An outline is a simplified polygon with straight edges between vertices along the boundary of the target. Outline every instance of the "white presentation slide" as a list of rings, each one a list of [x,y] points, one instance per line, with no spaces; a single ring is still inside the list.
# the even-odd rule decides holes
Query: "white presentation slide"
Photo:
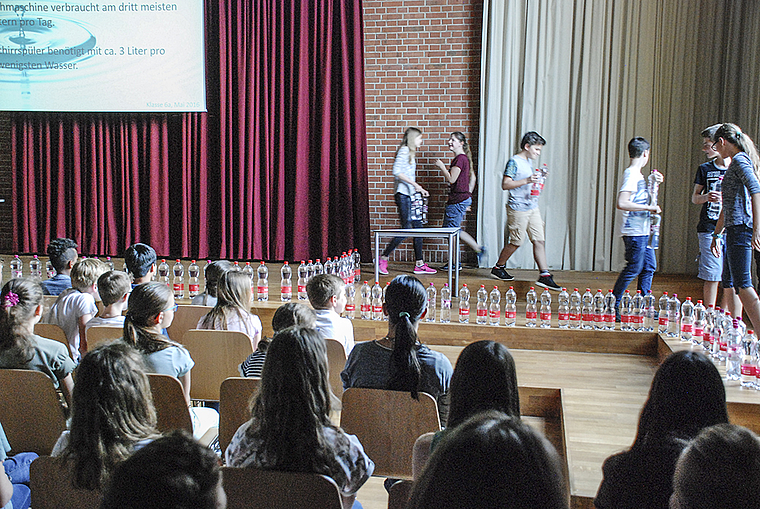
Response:
[[[189,112],[206,111],[203,0],[178,0],[174,3],[155,2],[135,3],[122,2],[108,3],[89,2],[0,0],[0,111],[158,112]]]

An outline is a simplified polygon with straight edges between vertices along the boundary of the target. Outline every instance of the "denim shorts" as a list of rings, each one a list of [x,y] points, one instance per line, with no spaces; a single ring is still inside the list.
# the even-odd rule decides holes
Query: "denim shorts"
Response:
[[[443,225],[444,228],[460,227],[468,208],[472,203],[472,198],[468,198],[460,203],[452,204],[447,204],[445,210],[445,215]]]
[[[752,287],[751,268],[753,254],[753,250],[751,244],[753,233],[752,228],[744,225],[737,225],[725,228],[725,243],[726,247],[723,271],[723,288],[734,288],[738,293],[738,290]]]
[[[712,233],[706,232],[698,232],[699,246],[699,252],[698,261],[699,263],[698,278],[707,281],[712,281],[717,282],[722,280],[723,262],[723,256],[715,257],[711,251]],[[721,250],[722,248],[722,240],[721,242]]]

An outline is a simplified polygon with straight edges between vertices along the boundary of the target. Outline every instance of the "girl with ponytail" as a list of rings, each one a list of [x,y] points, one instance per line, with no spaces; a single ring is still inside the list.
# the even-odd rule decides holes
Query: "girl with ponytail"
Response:
[[[752,254],[760,261],[760,182],[758,178],[760,167],[760,159],[754,143],[736,124],[726,123],[718,128],[713,136],[714,148],[724,158],[732,158],[724,177],[722,187],[723,206],[716,224],[711,248],[716,257],[720,253],[720,239],[725,230],[725,246],[726,252],[723,271],[723,288],[733,288],[738,295],[755,331],[760,327],[760,301],[752,283],[751,272]]]
[[[453,132],[447,143],[449,148],[455,155],[448,169],[440,159],[435,162],[436,166],[442,171],[447,182],[450,186],[449,195],[446,206],[443,228],[460,227],[466,213],[472,206],[472,195],[476,182],[476,176],[473,168],[471,152],[465,135],[460,132]],[[480,261],[485,252],[483,246],[478,244],[476,240],[462,229],[460,233],[460,239],[476,252]]]
[[[446,422],[448,411],[448,390],[453,369],[450,362],[444,355],[421,344],[416,331],[427,310],[427,301],[424,286],[415,276],[401,275],[393,279],[386,292],[386,301],[382,308],[388,317],[388,334],[383,338],[356,344],[349,356],[341,376],[345,388],[356,387],[407,391],[416,399],[419,392],[426,392],[437,399],[441,422]]]

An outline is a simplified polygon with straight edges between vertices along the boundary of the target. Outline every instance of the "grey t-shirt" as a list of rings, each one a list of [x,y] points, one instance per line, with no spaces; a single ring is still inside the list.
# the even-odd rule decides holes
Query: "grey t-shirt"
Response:
[[[510,190],[508,205],[511,210],[520,211],[527,211],[532,210],[538,207],[538,197],[531,195],[532,185],[528,184]],[[514,155],[508,162],[503,175],[515,181],[525,179],[531,176],[533,172],[530,162],[526,159],[518,155]]]
[[[725,216],[725,228],[738,225],[753,227],[751,195],[760,192],[760,184],[754,172],[752,163],[746,153],[740,152],[734,156],[725,174],[722,185],[723,205]]]

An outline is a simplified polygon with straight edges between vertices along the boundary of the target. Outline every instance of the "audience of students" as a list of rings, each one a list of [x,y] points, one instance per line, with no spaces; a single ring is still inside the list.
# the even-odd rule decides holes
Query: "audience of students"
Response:
[[[0,291],[0,368],[15,369],[28,369],[44,372],[53,382],[54,386],[62,391],[66,401],[70,403],[74,385],[72,374],[76,366],[65,345],[60,342],[34,335],[34,326],[41,318],[43,311],[43,294],[39,284],[31,280],[18,278],[9,280]]]
[[[272,326],[274,334],[288,327],[296,326],[313,329],[315,328],[315,312],[310,308],[304,304],[297,302],[288,302],[278,307],[273,316],[272,321]],[[239,367],[240,375],[246,377],[261,377],[268,347],[271,340],[265,337],[258,344],[256,351],[251,354]]]
[[[156,440],[146,445],[116,467],[104,494],[101,509],[224,509],[226,505],[226,497],[222,485],[218,459],[212,450],[201,445],[184,432],[178,431]]]
[[[124,340],[145,355],[146,369],[149,373],[165,374],[178,378],[182,384],[186,403],[190,406],[190,389],[191,379],[190,375],[194,362],[186,349],[179,344],[172,341],[162,333],[163,329],[168,328],[173,320],[176,307],[172,291],[166,284],[155,282],[138,284],[133,290],[128,301],[128,311],[125,318],[123,336]],[[193,420],[194,437],[199,438],[211,427],[218,426],[218,414],[214,409],[201,407],[190,407]]]
[[[227,465],[235,467],[254,467],[277,470],[318,473],[331,477],[339,486],[346,509],[353,506],[356,493],[374,471],[374,463],[367,456],[357,438],[344,432],[330,422],[331,396],[328,380],[327,354],[324,341],[314,329],[294,327],[277,332],[268,349],[259,390],[251,404],[251,419],[237,430],[225,453]]]
[[[676,462],[680,454],[690,440],[706,427],[728,422],[725,390],[721,376],[711,360],[702,353],[694,351],[679,351],[669,356],[659,368],[654,377],[649,396],[641,412],[636,439],[629,450],[612,456],[605,461],[602,468],[604,477],[594,501],[598,509],[648,508],[668,508],[672,489],[672,480]]]
[[[142,356],[126,343],[116,342],[95,348],[84,356],[77,370],[77,382],[74,388],[70,428],[63,432],[53,449],[51,456],[62,456],[73,469],[73,487],[85,489],[101,489],[113,468],[136,450],[158,437],[156,412],[154,408],[149,382],[144,370]]]
[[[251,341],[252,352],[256,350],[257,345],[261,338],[262,324],[258,316],[250,312],[252,301],[251,279],[245,274],[237,271],[226,271],[219,277],[217,292],[217,303],[209,312],[198,321],[197,329],[205,329],[239,331],[247,334]]]
[[[215,306],[217,302],[217,288],[219,277],[225,272],[233,269],[234,265],[230,262],[226,260],[220,260],[212,262],[205,267],[205,285],[204,292],[199,294],[192,299],[191,303],[192,305]]]
[[[386,290],[386,301],[383,306],[383,311],[388,317],[388,334],[383,338],[356,344],[348,358],[341,376],[345,388],[356,387],[408,391],[416,399],[420,391],[429,394],[437,399],[441,421],[445,423],[448,415],[449,384],[453,370],[450,361],[443,355],[420,343],[417,333],[419,322],[425,315],[427,308],[427,299],[424,286],[415,276],[401,275],[394,278]]]
[[[347,301],[344,281],[339,277],[333,274],[322,274],[312,277],[306,285],[306,289],[309,301],[316,313],[316,328],[323,338],[336,340],[342,344],[348,357],[354,346],[354,335],[352,321],[339,315],[344,311]]]
[[[496,411],[489,411],[474,415],[447,434],[435,449],[419,480],[415,483],[407,509],[516,508],[569,509],[569,498],[561,461],[555,449],[543,436],[521,420]]]
[[[58,238],[51,241],[47,248],[47,254],[52,265],[56,272],[54,276],[41,282],[41,286],[44,294],[47,295],[56,296],[72,286],[70,274],[72,269],[78,258],[77,250],[78,246],[73,240],[66,238]]]
[[[71,273],[72,287],[59,295],[49,312],[46,321],[61,327],[65,334],[68,342],[72,358],[77,362],[87,350],[86,335],[86,324],[99,312],[95,301],[100,299],[97,286],[98,277],[107,271],[107,266],[96,258],[88,258],[78,261],[73,267]]]

